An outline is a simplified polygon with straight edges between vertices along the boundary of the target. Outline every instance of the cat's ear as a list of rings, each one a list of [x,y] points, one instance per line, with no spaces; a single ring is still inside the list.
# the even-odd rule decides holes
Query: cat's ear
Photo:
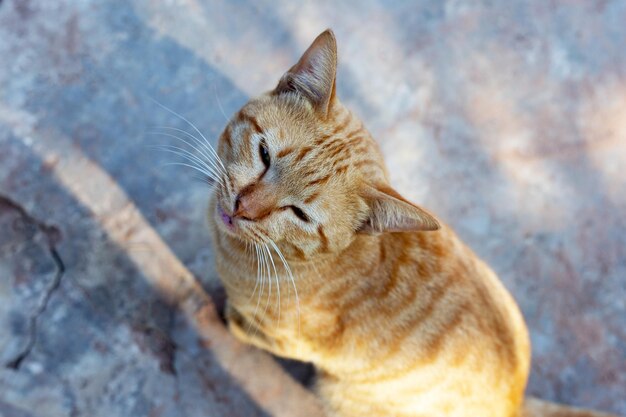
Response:
[[[357,231],[363,233],[400,232],[415,231],[432,231],[440,229],[440,224],[436,218],[425,210],[411,203],[405,199],[391,187],[384,185],[373,186],[367,185],[363,189],[361,194],[365,201],[369,209],[368,216]]]
[[[335,96],[335,85],[337,62],[337,48],[335,36],[331,30],[327,29],[316,38],[296,64],[283,75],[272,94],[280,94],[291,91],[299,93],[311,102],[316,112],[326,118]]]

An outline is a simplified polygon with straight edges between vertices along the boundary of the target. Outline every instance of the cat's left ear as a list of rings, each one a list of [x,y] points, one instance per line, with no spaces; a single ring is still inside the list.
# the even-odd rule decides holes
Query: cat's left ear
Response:
[[[423,209],[411,203],[405,199],[391,187],[384,185],[380,185],[374,186],[368,185],[364,187],[361,193],[369,209],[368,216],[357,231],[363,233],[399,232],[418,231],[432,231],[440,229],[440,223],[434,216]]]
[[[326,118],[335,96],[335,84],[337,64],[337,48],[335,36],[331,30],[327,29],[316,38],[297,63],[282,76],[273,94],[281,94],[287,92],[297,92],[310,101],[314,109],[321,117]]]

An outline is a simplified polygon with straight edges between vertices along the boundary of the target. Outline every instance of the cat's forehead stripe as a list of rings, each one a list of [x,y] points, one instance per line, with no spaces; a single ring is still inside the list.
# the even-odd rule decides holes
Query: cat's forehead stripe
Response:
[[[308,204],[314,201],[320,194],[320,192],[318,191],[316,191],[314,192],[303,201],[305,202],[303,203]]]
[[[263,131],[255,117],[253,115],[246,113],[243,109],[237,114],[236,121],[239,122],[244,123],[246,122],[251,125],[256,134],[261,134]]]
[[[227,147],[232,148],[232,143],[231,139],[230,126],[226,126],[228,127],[222,132],[221,138],[224,142]]]
[[[313,147],[309,146],[305,146],[307,147],[302,148],[296,157],[295,161],[298,162],[304,158],[312,149],[313,151]]]
[[[280,158],[284,157],[295,151],[295,148],[291,147],[288,147],[283,149],[277,153],[277,157]]]
[[[317,184],[321,184],[325,183],[330,179],[330,175],[327,175],[323,177],[309,182],[308,184],[309,186]]]

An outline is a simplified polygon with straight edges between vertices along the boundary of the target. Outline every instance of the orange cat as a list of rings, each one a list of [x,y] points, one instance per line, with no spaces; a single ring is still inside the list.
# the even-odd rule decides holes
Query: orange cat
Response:
[[[280,356],[312,362],[318,371],[317,388],[330,416],[457,416],[480,417],[547,416],[584,416],[599,415],[529,401],[524,404],[523,396],[529,370],[530,350],[526,326],[517,305],[490,268],[459,240],[453,231],[425,210],[404,199],[390,185],[380,150],[361,122],[335,96],[336,44],[332,31],[322,32],[298,62],[281,79],[276,89],[250,101],[234,116],[219,139],[218,158],[210,162],[217,184],[210,202],[210,223],[216,251],[217,268],[228,294],[227,316],[231,331],[242,340]]]

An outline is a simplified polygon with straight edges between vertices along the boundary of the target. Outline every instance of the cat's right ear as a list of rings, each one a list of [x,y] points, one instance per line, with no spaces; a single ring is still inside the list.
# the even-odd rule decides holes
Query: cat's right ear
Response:
[[[335,84],[337,64],[337,48],[335,36],[331,30],[327,29],[316,38],[296,64],[283,75],[273,93],[278,95],[287,92],[297,92],[307,99],[312,105],[315,111],[323,118],[327,116],[335,96]]]
[[[424,209],[413,204],[405,199],[391,187],[383,185],[374,186],[368,185],[364,187],[361,193],[369,210],[367,218],[363,221],[357,232],[362,233],[400,232],[419,231],[434,231],[440,229],[440,223],[435,217]]]

